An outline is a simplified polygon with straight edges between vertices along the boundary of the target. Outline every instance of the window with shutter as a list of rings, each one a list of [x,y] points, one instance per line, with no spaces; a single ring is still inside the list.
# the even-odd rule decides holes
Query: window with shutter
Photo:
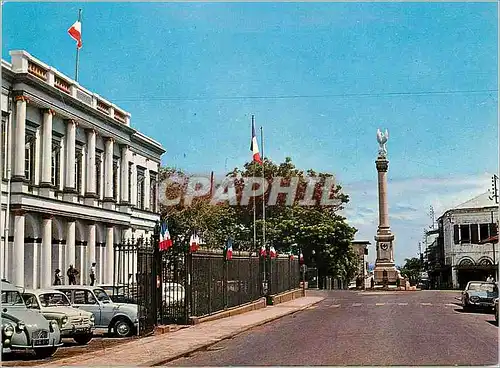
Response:
[[[480,239],[481,241],[487,239],[489,236],[489,224],[481,224],[479,225],[480,231]]]
[[[470,243],[470,228],[468,224],[464,225],[460,225],[460,242],[463,243]]]
[[[454,244],[459,244],[460,240],[459,235],[459,227],[458,225],[454,225]]]
[[[471,243],[473,244],[477,244],[479,243],[479,239],[478,224],[472,224],[470,225],[471,237]]]

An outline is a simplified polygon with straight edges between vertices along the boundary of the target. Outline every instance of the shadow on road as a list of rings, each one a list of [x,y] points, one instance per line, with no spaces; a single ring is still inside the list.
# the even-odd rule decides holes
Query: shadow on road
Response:
[[[498,323],[495,321],[494,321],[488,320],[490,321],[486,321],[489,323],[497,327],[498,327]]]
[[[471,314],[493,314],[493,312],[488,310],[483,310],[479,309],[473,310],[465,310],[462,308],[457,308],[453,310],[460,313]]]

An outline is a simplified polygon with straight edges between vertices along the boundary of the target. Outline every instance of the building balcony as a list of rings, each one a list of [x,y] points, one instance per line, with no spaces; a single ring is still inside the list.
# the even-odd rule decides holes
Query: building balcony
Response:
[[[104,115],[111,118],[120,123],[130,127],[130,120],[131,114],[122,109],[96,94],[89,91],[70,78],[32,56],[24,50],[10,52],[12,64],[6,62],[2,62],[2,66],[11,69],[14,73],[29,74],[44,82],[48,85],[56,89],[70,98],[73,98]]]

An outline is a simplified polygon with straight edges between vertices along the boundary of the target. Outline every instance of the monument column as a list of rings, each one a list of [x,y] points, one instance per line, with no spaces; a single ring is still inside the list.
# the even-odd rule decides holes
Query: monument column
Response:
[[[386,145],[388,138],[388,134],[387,129],[383,135],[378,129],[377,134],[377,139],[380,146],[377,160],[375,161],[378,174],[378,188],[379,210],[379,224],[375,238],[376,242],[377,257],[375,264],[374,273],[375,283],[384,285],[395,284],[400,275],[394,264],[394,255],[393,244],[395,237],[390,228],[389,221],[387,190],[387,179],[388,163]]]

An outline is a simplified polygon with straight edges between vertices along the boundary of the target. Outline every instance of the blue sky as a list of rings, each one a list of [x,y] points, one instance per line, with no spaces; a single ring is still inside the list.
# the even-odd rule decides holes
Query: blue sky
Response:
[[[389,129],[390,188],[406,183],[391,200],[395,221],[393,229],[397,236],[396,257],[399,262],[415,254],[430,201],[439,202],[438,211],[457,204],[490,188],[489,176],[498,168],[497,86],[498,82],[497,3],[189,3],[5,3],[2,16],[2,58],[9,60],[8,50],[23,49],[69,76],[74,76],[75,43],[65,32],[76,19],[79,8],[83,9],[83,45],[80,58],[80,83],[132,113],[132,126],[160,141],[168,149],[163,162],[194,172],[222,171],[241,165],[249,159],[250,115],[255,114],[257,126],[265,127],[265,155],[278,162],[290,155],[297,166],[334,173],[352,199],[347,212],[348,218],[358,225],[360,237],[373,241],[376,223],[361,223],[361,208],[370,208],[376,221],[377,202],[368,199],[376,190],[376,172],[374,162],[377,152],[376,131],[377,127]],[[449,200],[435,199],[436,186],[416,192],[414,186],[426,179],[435,180]],[[397,220],[397,213],[409,199],[411,189],[414,216]],[[468,183],[476,182],[471,188],[465,184],[450,195],[448,181]]]

